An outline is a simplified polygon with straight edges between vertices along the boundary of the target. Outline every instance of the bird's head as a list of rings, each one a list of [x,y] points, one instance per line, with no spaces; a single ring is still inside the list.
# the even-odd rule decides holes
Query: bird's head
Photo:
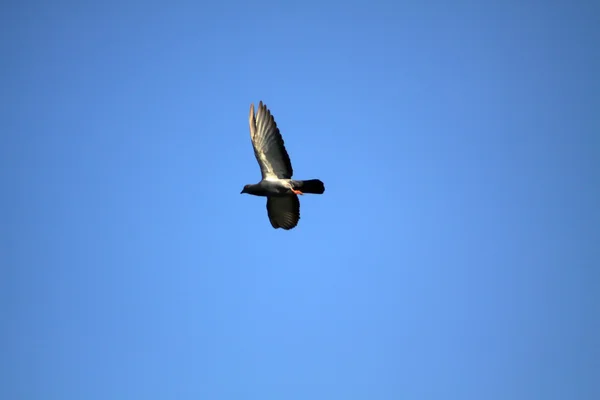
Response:
[[[248,191],[249,185],[245,185],[241,192],[239,193],[241,194],[245,193],[249,193]]]

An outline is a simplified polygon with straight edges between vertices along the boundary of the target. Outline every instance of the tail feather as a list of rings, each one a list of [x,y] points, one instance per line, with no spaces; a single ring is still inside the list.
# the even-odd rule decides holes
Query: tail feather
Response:
[[[310,180],[297,180],[293,181],[293,185],[296,190],[299,190],[304,193],[313,194],[323,194],[325,190],[324,184],[321,180],[317,179],[312,179]]]

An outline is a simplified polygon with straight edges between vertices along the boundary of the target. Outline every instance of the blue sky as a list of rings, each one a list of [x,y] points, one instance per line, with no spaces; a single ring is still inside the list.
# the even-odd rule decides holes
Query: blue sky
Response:
[[[600,153],[599,6],[593,2],[546,1],[280,2],[24,2],[4,2],[1,14],[0,168],[1,196],[0,296],[1,328],[0,399],[514,399],[600,399]],[[321,178],[327,186],[324,196],[302,196],[300,225],[292,231],[273,230],[268,221],[264,199],[240,194],[243,185],[261,179],[250,143],[247,121],[249,104],[264,100],[279,123],[298,179]]]

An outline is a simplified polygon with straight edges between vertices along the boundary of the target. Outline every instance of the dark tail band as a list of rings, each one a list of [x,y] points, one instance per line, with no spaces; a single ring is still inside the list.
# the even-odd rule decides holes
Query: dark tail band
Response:
[[[300,180],[293,181],[293,185],[295,189],[299,190],[304,193],[313,194],[323,194],[325,190],[324,184],[321,180],[317,179],[313,179],[309,180],[300,181]]]

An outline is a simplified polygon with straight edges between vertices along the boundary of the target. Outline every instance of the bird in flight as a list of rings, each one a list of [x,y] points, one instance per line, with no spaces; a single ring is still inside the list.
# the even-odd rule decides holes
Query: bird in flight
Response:
[[[323,194],[325,190],[324,183],[320,179],[302,180],[292,180],[293,169],[281,135],[276,123],[268,108],[260,101],[257,113],[254,113],[254,103],[250,107],[249,122],[251,139],[255,155],[261,170],[262,178],[258,184],[246,184],[241,192],[257,196],[267,197],[266,207],[271,225],[276,229],[281,228],[288,230],[293,228],[297,225],[300,218],[300,206],[298,195],[309,194]]]

